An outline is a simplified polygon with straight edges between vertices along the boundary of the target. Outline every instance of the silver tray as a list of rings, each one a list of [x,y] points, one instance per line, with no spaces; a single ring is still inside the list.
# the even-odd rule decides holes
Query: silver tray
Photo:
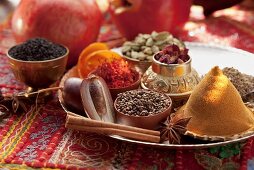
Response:
[[[221,68],[228,67],[233,67],[244,73],[251,75],[254,75],[254,54],[238,49],[230,47],[221,46],[215,45],[210,44],[210,45],[200,43],[184,42],[189,49],[189,53],[192,58],[192,64],[199,74],[202,75],[206,74],[212,67],[217,65]],[[206,148],[225,145],[244,141],[254,136],[252,133],[251,135],[236,139],[220,142],[214,142],[208,143],[205,141],[197,141],[194,139],[191,143],[181,144],[174,144],[154,143],[138,141],[130,139],[125,138],[120,136],[112,135],[110,137],[123,141],[132,143],[139,144],[156,147],[172,149],[195,149]],[[63,77],[60,82],[60,86],[62,86],[64,82],[67,78],[74,77],[78,77],[76,67],[71,68]],[[62,94],[59,90],[58,94],[59,100],[63,108],[67,113],[71,111],[64,104],[62,97]],[[118,48],[113,50],[120,53],[120,49]]]

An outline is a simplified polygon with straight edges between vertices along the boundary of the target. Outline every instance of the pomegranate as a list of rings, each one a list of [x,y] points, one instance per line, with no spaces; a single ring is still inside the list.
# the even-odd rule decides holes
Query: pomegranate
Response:
[[[102,21],[102,16],[101,12],[98,7],[95,0],[77,0],[73,1],[67,0],[22,0],[15,11],[13,15],[12,22],[12,30],[14,34],[15,38],[17,42],[22,42],[34,37],[43,37],[52,41],[58,43],[65,45],[69,48],[70,52],[68,63],[69,67],[77,63],[78,57],[81,51],[89,44],[96,41],[100,28]]]
[[[190,8],[192,4],[192,0],[110,0],[110,6],[109,10],[112,15],[113,20],[119,30],[127,39],[132,40],[139,33],[150,33],[153,31],[161,32],[159,31],[168,31],[174,34],[178,32],[189,18]]]

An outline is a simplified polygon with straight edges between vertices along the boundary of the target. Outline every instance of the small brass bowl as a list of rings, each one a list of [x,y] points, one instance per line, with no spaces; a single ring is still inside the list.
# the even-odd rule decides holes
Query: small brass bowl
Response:
[[[151,66],[152,62],[153,61],[140,61],[136,59],[131,58],[124,56],[122,57],[129,63],[134,66],[139,68],[141,73],[144,74],[149,67]]]
[[[68,58],[69,52],[68,47],[63,47],[66,49],[66,53],[62,56],[58,57],[54,59],[41,61],[25,61],[16,59],[12,57],[9,53],[10,50],[15,47],[15,46],[8,50],[7,54],[11,69],[17,80],[24,83],[28,86],[33,89],[37,89],[46,88],[53,84],[54,83],[64,74]]]
[[[153,59],[152,66],[148,68],[148,69],[144,74],[141,80],[141,87],[144,89],[149,89],[165,93],[169,95],[172,99],[174,101],[178,101],[184,99],[188,99],[192,91],[195,87],[200,81],[200,78],[198,74],[195,69],[191,67],[191,63],[192,59],[191,58],[186,62],[182,64],[168,64],[162,63],[156,60],[154,54]]]

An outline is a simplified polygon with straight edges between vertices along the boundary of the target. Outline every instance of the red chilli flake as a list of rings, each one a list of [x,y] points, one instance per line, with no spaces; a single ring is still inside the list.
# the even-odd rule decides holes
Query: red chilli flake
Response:
[[[96,69],[94,73],[99,76],[103,78],[107,84],[109,88],[121,88],[129,86],[136,82],[138,78],[139,74],[136,70],[132,69],[126,61],[122,60],[115,60],[111,62],[107,62],[103,64]]]

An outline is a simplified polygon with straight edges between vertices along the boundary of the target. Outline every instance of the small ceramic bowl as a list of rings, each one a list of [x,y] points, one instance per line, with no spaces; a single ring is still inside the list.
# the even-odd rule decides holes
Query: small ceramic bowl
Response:
[[[161,122],[163,121],[170,115],[172,106],[172,101],[170,97],[166,95],[165,96],[169,99],[170,103],[169,107],[164,110],[164,111],[153,115],[143,116],[136,116],[125,114],[118,110],[116,106],[119,98],[118,96],[114,102],[114,106],[116,113],[116,115],[117,123],[126,125],[131,126],[154,130],[158,128],[160,123]],[[144,89],[137,89],[140,90],[146,90]]]
[[[9,53],[10,50],[15,47],[15,46],[8,50],[7,54],[9,62],[11,68],[13,73],[18,80],[24,83],[28,86],[34,89],[47,88],[58,80],[60,79],[60,78],[63,74],[65,70],[68,58],[69,52],[68,48],[66,46],[66,52],[64,55],[54,59],[41,61],[25,61],[16,59],[12,57]]]
[[[171,97],[173,101],[178,101],[183,99],[187,99],[190,95],[192,91],[195,87],[200,81],[201,80],[197,72],[193,67],[192,69],[191,63],[192,59],[191,58],[186,62],[182,64],[168,64],[162,63],[158,61],[153,57],[153,59],[152,66],[148,68],[148,69],[144,74],[141,80],[141,87],[144,89],[149,89],[165,93]]]

